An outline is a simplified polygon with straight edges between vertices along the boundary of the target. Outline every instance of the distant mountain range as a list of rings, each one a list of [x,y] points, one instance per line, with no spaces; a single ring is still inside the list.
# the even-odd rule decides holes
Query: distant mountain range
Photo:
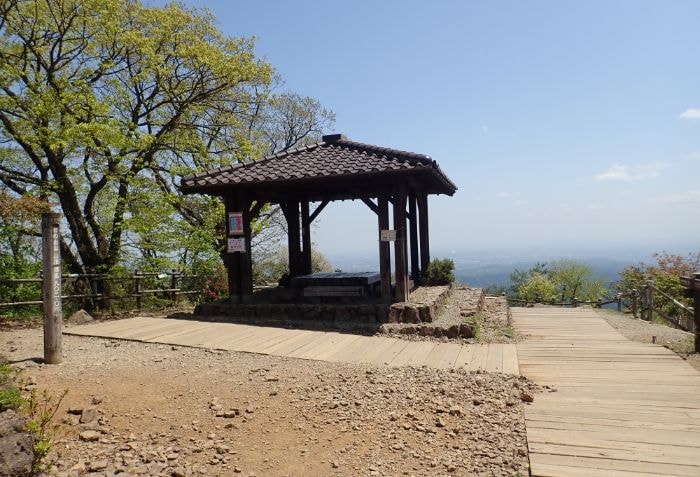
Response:
[[[561,258],[557,257],[529,259],[514,257],[497,257],[491,256],[477,257],[456,253],[437,255],[443,257],[450,256],[455,262],[455,272],[458,282],[478,287],[486,287],[490,285],[507,285],[510,281],[510,275],[515,269],[526,270],[538,263]],[[642,260],[624,260],[601,257],[589,257],[585,258],[567,257],[588,264],[592,268],[595,275],[601,278],[608,284],[619,280],[619,273],[629,265],[637,264]],[[354,257],[328,257],[335,268],[345,271],[367,271],[378,270],[378,258],[358,255]]]

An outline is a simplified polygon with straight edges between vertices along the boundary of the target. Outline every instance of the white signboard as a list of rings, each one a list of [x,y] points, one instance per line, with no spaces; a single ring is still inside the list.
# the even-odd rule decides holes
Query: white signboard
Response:
[[[395,241],[396,239],[396,230],[381,230],[380,233],[380,241]]]
[[[228,253],[237,253],[235,252],[245,253],[246,249],[245,238],[228,238],[227,243],[227,249]]]

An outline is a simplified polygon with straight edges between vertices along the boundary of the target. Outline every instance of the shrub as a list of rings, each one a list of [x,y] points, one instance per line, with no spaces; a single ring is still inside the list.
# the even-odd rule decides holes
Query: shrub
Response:
[[[455,265],[453,259],[433,259],[430,263],[424,273],[423,278],[423,284],[428,286],[449,285],[455,282],[456,278],[454,274]]]

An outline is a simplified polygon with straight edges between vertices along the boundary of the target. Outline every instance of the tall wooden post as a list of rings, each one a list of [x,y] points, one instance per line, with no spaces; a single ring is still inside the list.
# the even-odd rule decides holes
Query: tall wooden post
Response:
[[[288,226],[288,245],[290,277],[300,276],[300,257],[301,253],[300,242],[300,226],[299,201],[292,200],[287,203],[284,211]]]
[[[243,223],[243,237],[246,251],[237,253],[240,257],[241,265],[241,290],[240,301],[245,303],[253,293],[252,251],[251,248],[251,216],[250,212],[251,200],[247,195],[241,192],[239,196],[239,203],[241,208]]]
[[[302,261],[301,274],[308,274],[312,273],[312,264],[311,241],[311,233],[310,229],[311,225],[310,218],[309,203],[308,199],[301,202],[301,220],[302,228],[301,232],[302,238]]]
[[[43,213],[42,218],[42,248],[43,270],[43,283],[42,287],[44,323],[44,362],[48,364],[58,364],[62,362],[62,327],[61,272],[60,237],[60,213]]]
[[[404,184],[399,184],[394,191],[394,209],[393,213],[394,223],[394,228],[396,231],[396,239],[394,243],[395,265],[396,293],[396,299],[399,301],[407,301],[409,293],[406,238],[406,189]]]
[[[420,285],[420,274],[419,253],[417,212],[415,191],[411,191],[408,196],[409,212],[410,253],[411,277],[415,285]]]
[[[241,293],[242,289],[241,270],[242,265],[240,253],[230,253],[225,248],[224,253],[224,262],[227,269],[228,287],[230,301],[235,303],[240,302]],[[241,210],[240,202],[238,196],[230,195],[225,198],[226,226],[226,236],[225,240],[228,241],[229,236],[229,212],[236,212]]]
[[[389,230],[389,220],[388,199],[386,195],[378,196],[378,223],[379,245],[380,279],[380,287],[382,300],[389,303],[392,297],[391,288],[391,269],[390,246],[390,242],[381,240],[381,230]]]
[[[693,276],[692,284],[694,303],[694,322],[695,344],[695,349],[696,353],[700,353],[700,271],[694,273]]]
[[[421,274],[425,274],[426,271],[430,262],[429,232],[428,209],[428,195],[424,192],[420,192],[417,197],[417,201],[419,220],[420,259],[421,265]]]
[[[653,300],[653,282],[649,282],[644,286],[645,298],[646,316],[646,320],[650,322],[653,320],[653,305],[654,307]]]

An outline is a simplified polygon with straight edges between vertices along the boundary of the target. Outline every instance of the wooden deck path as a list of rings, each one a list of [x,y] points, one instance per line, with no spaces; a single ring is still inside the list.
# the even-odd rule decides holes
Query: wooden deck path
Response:
[[[396,366],[426,366],[436,368],[465,368],[469,370],[484,370],[518,375],[519,369],[515,345],[501,344],[479,345],[465,345],[427,341],[410,341],[387,337],[357,335],[344,333],[287,329],[226,323],[217,323],[186,320],[147,318],[132,318],[121,320],[66,328],[64,334],[109,338],[263,354],[285,357],[338,362]]]
[[[537,395],[533,404],[525,407],[525,415],[532,476],[592,477],[601,476],[647,477],[656,476],[700,476],[700,373],[672,352],[660,346],[629,341],[614,329],[594,310],[550,308],[513,308],[515,328],[531,336],[517,345],[521,374],[540,384],[554,386],[557,391]]]

